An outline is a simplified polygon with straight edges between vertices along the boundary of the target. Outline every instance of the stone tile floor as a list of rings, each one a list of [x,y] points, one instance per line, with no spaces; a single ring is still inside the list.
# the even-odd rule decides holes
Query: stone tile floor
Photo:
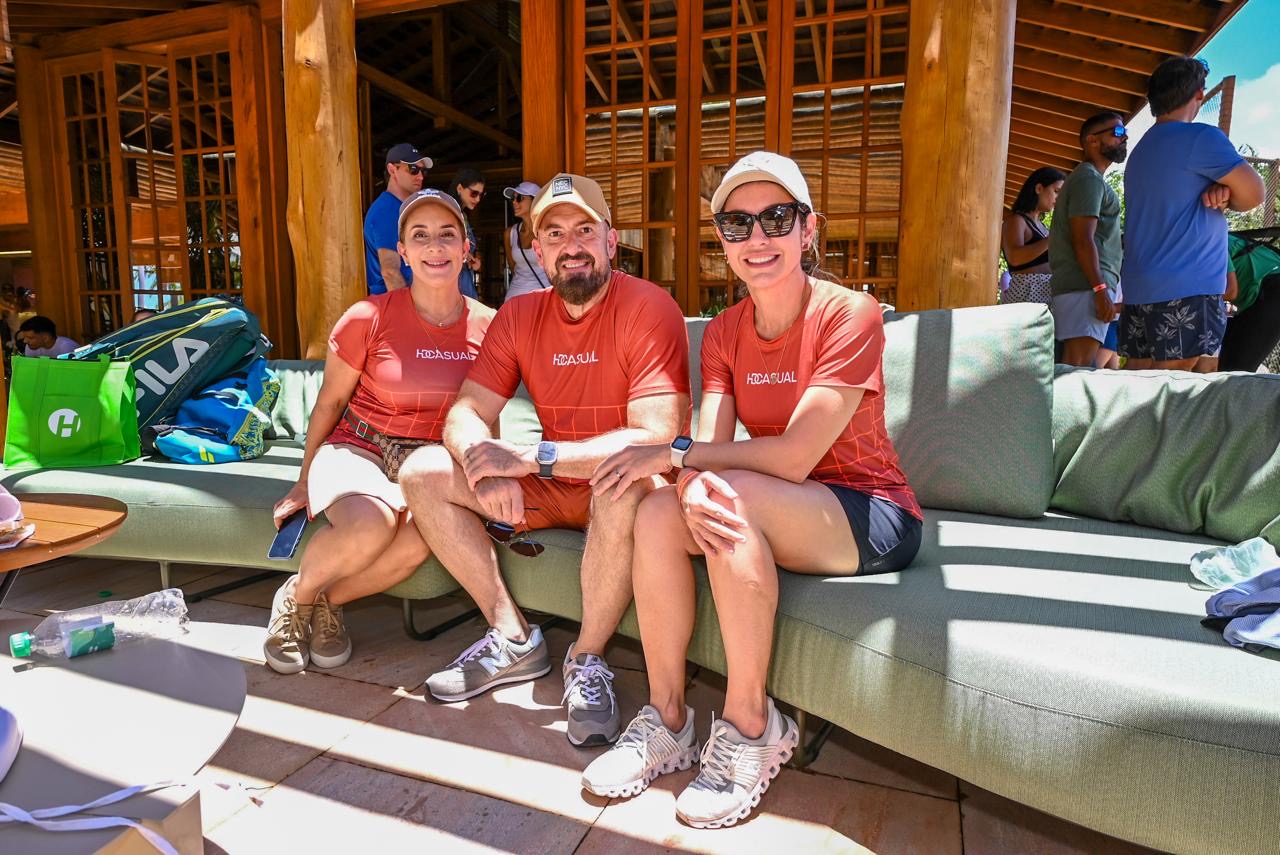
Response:
[[[594,754],[572,747],[564,737],[559,670],[535,682],[507,687],[457,705],[443,705],[423,696],[422,680],[477,637],[483,627],[473,620],[430,642],[413,642],[401,630],[399,602],[382,596],[348,608],[347,617],[356,647],[351,661],[340,669],[281,677],[263,666],[261,650],[271,597],[279,582],[269,580],[192,604],[192,618],[201,623],[190,642],[243,660],[249,693],[236,730],[201,774],[206,853],[410,851],[500,851],[552,853],[823,851],[946,853],[1135,853],[1149,851],[1067,823],[991,793],[839,730],[809,770],[784,769],[751,820],[725,830],[695,830],[674,819],[674,798],[695,771],[666,776],[639,797],[614,801],[586,795],[579,787],[580,771]],[[136,596],[159,587],[155,564],[71,558],[22,574],[2,610],[39,615],[105,599]],[[643,659],[636,644],[620,638],[610,655],[625,716],[644,700]],[[190,595],[241,576],[241,572],[204,566],[175,566],[173,580]],[[723,679],[691,668],[690,701],[705,719],[723,700]],[[465,601],[448,598],[418,605],[418,626],[431,625],[466,610]],[[552,655],[561,658],[572,637],[572,626],[560,625],[547,632]]]

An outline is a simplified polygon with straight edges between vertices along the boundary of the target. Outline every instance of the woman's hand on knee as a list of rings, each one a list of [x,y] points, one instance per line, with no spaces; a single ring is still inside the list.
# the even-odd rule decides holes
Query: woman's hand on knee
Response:
[[[273,506],[273,522],[278,530],[284,522],[298,510],[306,510],[308,506],[308,495],[307,484],[305,480],[300,480],[291,488],[289,492]]]
[[[747,522],[732,509],[738,495],[731,485],[715,473],[703,471],[688,482],[681,496],[681,508],[686,524],[698,545],[708,554],[717,554],[722,551],[733,553],[736,544],[746,542],[745,530],[748,526]]]

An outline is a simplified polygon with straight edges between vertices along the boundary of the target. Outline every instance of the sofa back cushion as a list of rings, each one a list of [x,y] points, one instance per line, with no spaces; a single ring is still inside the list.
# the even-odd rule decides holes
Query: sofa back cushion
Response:
[[[925,507],[1029,518],[1038,517],[1047,509],[1054,485],[1051,435],[1053,356],[1053,324],[1047,307],[1034,304],[886,314],[884,367],[887,427],[909,483]]]
[[[1050,440],[1050,395],[1052,371],[1052,320],[1044,307],[1007,306],[886,316],[886,423],[909,481],[923,506],[1024,517],[1039,517],[1047,507],[1054,481]],[[282,390],[273,415],[273,438],[303,438],[323,377],[322,361],[278,360],[270,364],[281,374]],[[519,443],[536,442],[541,431],[523,385],[501,415],[502,436]],[[694,411],[701,395],[700,357],[702,338],[709,319],[688,318]],[[747,436],[739,424],[738,438]]]
[[[1059,367],[1054,386],[1055,469],[1058,481],[1052,500],[1053,508],[1102,519],[1131,522],[1176,532],[1199,532],[1234,543],[1261,534],[1280,546],[1280,385],[1280,376],[1267,374],[1200,375],[1181,372],[1131,371],[1094,371]]]
[[[272,425],[267,434],[267,439],[291,439],[304,440],[310,414],[316,400],[323,381],[324,362],[320,360],[272,360],[269,364],[279,375],[281,383],[280,393],[272,413]]]

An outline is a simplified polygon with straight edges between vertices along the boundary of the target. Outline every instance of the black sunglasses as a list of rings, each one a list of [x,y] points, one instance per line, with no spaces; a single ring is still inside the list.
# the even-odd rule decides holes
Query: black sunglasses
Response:
[[[759,222],[763,235],[773,238],[786,236],[791,233],[799,215],[806,215],[810,213],[809,207],[798,201],[771,206],[756,214],[740,211],[722,212],[714,215],[714,221],[724,239],[730,242],[741,242],[747,240],[753,231],[754,223]]]
[[[505,546],[517,554],[531,558],[540,556],[545,549],[544,545],[532,539],[527,535],[520,536],[517,528],[506,523],[490,520],[485,520],[484,525],[485,531],[495,542]]]
[[[423,167],[416,164],[402,164],[411,175],[415,175],[424,174],[427,170]]]

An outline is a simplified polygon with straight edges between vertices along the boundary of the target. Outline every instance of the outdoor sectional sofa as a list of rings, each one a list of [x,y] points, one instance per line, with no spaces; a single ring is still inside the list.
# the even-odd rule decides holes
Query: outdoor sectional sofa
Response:
[[[1182,852],[1273,851],[1280,829],[1273,798],[1280,775],[1280,657],[1236,650],[1199,622],[1207,594],[1190,586],[1189,558],[1202,547],[1263,534],[1280,543],[1280,377],[1270,375],[1197,376],[1054,369],[1051,316],[1044,308],[1023,305],[887,316],[887,425],[926,513],[924,544],[912,568],[897,574],[838,580],[783,574],[770,691],[779,699],[854,733],[1002,795],[1103,832],[1163,850]],[[321,379],[321,363],[277,362],[284,386],[274,415],[276,439],[259,461],[199,467],[144,460],[108,468],[5,473],[4,484],[15,492],[92,492],[127,501],[131,513],[121,531],[86,554],[283,570],[295,566],[265,559],[273,532],[270,508],[296,478],[307,417]],[[580,616],[578,569],[584,539],[574,531],[540,532],[549,549],[535,560],[498,550],[511,588],[522,606],[577,620]],[[721,672],[726,665],[705,574],[700,574],[699,618],[690,660]],[[449,575],[432,562],[390,593],[412,600],[434,598],[457,590]],[[528,402],[517,398],[503,413],[504,436],[532,438],[538,429]],[[702,320],[689,320],[696,393]],[[620,632],[638,636],[633,613]]]

